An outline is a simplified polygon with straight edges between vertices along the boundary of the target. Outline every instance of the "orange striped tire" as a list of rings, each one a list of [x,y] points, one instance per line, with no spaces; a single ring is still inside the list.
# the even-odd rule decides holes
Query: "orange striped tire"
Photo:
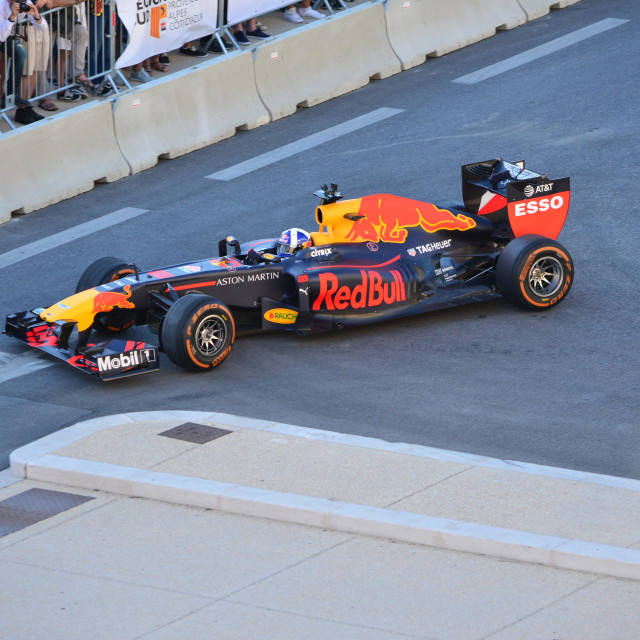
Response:
[[[212,297],[201,294],[189,294],[178,299],[168,311],[163,321],[160,334],[162,347],[168,356],[176,365],[191,371],[204,371],[220,365],[226,358],[231,350],[235,337],[235,324],[231,312],[224,304]]]
[[[512,303],[528,310],[546,310],[559,304],[567,295],[573,283],[574,267],[570,253],[559,243],[539,235],[524,235],[511,241],[503,251],[499,257],[496,269],[496,278],[498,287],[502,295]]]

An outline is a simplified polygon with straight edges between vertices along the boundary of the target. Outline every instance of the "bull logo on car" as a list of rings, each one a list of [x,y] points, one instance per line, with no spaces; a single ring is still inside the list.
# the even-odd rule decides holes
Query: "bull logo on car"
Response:
[[[441,209],[433,204],[386,194],[362,197],[358,212],[359,218],[354,221],[350,230],[346,235],[346,239],[354,242],[362,240],[373,242],[388,242],[401,243],[405,241],[408,234],[407,228],[419,226],[430,234],[442,230],[452,230],[466,231],[476,226],[475,220],[463,214],[455,214],[446,209]]]
[[[92,312],[95,313],[112,311],[115,307],[124,308],[134,308],[135,306],[129,299],[131,295],[131,286],[127,284],[124,288],[125,294],[111,291],[101,292],[96,295],[93,300],[93,307]]]
[[[43,326],[37,326],[28,330],[25,335],[26,342],[30,345],[35,347],[48,346],[56,346],[59,338],[51,331],[49,327]]]

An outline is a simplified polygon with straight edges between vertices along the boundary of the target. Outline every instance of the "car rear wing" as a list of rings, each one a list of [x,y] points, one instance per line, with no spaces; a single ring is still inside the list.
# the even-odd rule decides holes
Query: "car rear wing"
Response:
[[[570,197],[570,178],[551,180],[545,175],[526,169],[524,161],[510,163],[499,158],[462,165],[462,191],[465,207],[470,213],[484,216],[492,222],[497,236],[510,238],[532,233],[555,239],[559,234],[566,219]]]

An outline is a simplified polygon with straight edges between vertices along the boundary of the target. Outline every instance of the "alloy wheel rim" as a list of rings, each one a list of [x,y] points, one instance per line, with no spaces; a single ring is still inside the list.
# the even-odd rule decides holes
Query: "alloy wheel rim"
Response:
[[[219,351],[224,342],[226,335],[226,329],[224,324],[218,317],[206,317],[200,322],[195,333],[196,345],[200,353],[206,356],[213,356]]]
[[[551,256],[546,256],[538,259],[529,270],[528,281],[531,291],[541,297],[547,297],[553,295],[561,286],[563,274],[563,267],[559,260]]]

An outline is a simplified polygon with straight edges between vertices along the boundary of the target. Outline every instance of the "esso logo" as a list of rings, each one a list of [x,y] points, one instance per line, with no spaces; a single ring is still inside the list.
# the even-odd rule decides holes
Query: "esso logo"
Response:
[[[564,205],[564,198],[558,194],[550,198],[543,198],[532,200],[525,202],[516,203],[514,207],[514,216],[521,216],[529,214],[534,214],[538,212],[545,212],[550,210],[556,210],[561,209]]]

